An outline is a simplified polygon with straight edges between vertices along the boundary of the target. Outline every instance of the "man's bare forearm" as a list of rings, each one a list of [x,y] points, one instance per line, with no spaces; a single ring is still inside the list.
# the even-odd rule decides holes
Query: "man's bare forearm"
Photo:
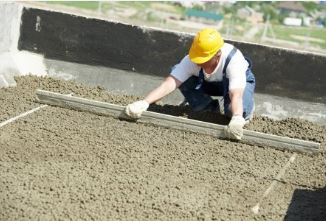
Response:
[[[243,114],[243,89],[234,89],[230,91],[231,107],[231,111],[233,116],[238,115],[242,116]]]
[[[175,78],[171,76],[168,76],[162,83],[161,85],[153,90],[146,96],[144,100],[148,102],[150,104],[155,102],[161,99],[169,94],[173,91],[180,86],[181,82]]]

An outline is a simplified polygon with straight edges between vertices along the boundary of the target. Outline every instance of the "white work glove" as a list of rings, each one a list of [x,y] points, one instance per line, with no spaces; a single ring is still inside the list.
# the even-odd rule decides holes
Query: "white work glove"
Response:
[[[241,140],[243,135],[243,128],[245,124],[245,120],[242,116],[236,115],[231,118],[231,120],[228,125],[224,130],[226,138],[230,139]]]
[[[125,113],[129,116],[133,118],[140,118],[143,112],[147,110],[149,106],[149,104],[148,102],[144,100],[139,100],[141,101],[137,101],[126,106]]]

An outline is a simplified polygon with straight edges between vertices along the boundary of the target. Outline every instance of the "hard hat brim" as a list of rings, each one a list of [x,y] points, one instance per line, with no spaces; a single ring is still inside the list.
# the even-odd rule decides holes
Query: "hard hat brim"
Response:
[[[202,64],[210,60],[217,52],[216,50],[216,52],[209,55],[210,56],[204,55],[205,56],[198,55],[195,53],[193,53],[190,49],[189,53],[189,57],[192,62],[198,64]]]
[[[219,50],[215,50],[209,54],[207,54],[197,53],[195,49],[194,51],[191,46],[191,49],[189,51],[189,57],[192,62],[198,64],[202,64],[208,61],[217,53],[218,53]]]

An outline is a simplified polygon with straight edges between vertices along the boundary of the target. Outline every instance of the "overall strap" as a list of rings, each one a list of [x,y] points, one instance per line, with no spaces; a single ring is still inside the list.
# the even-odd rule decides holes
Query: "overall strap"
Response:
[[[197,86],[195,88],[196,90],[200,89],[204,81],[204,75],[202,67],[199,72],[199,77]]]
[[[237,49],[238,48],[234,47],[229,54],[225,62],[223,69],[223,77],[226,77],[226,70],[228,65],[230,61],[234,55],[236,53]]]

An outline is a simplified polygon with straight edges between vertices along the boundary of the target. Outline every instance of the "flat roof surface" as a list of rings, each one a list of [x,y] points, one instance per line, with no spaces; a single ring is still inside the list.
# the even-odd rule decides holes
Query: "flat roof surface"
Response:
[[[0,90],[1,105],[0,112],[0,179],[0,220],[21,219],[29,220],[48,219],[145,220],[220,220],[252,220],[305,219],[321,220],[325,215],[325,150],[326,132],[325,127],[299,120],[291,120],[276,122],[263,118],[255,118],[249,126],[253,129],[322,142],[323,153],[311,156],[232,142],[198,134],[138,123],[134,123],[88,113],[50,106],[36,109],[42,105],[35,102],[35,90],[39,88],[66,94],[72,93],[82,97],[124,105],[138,98],[132,95],[112,94],[100,87],[90,87],[72,82],[31,76],[16,78],[17,86]]]

